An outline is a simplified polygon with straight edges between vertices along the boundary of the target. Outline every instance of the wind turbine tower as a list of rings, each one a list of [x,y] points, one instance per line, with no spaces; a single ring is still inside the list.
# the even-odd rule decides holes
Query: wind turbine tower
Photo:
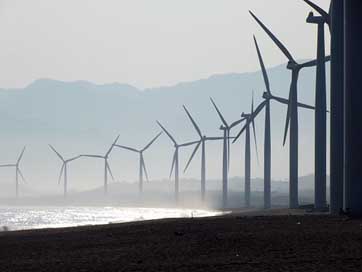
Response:
[[[249,125],[259,114],[265,107],[265,116],[264,149],[264,208],[267,209],[271,207],[271,159],[272,161],[271,152],[271,125],[270,102],[273,100],[279,103],[284,105],[288,105],[289,103],[287,99],[273,95],[271,91],[269,79],[259,47],[255,37],[254,36],[254,41],[263,77],[266,90],[264,92],[262,97],[264,101],[259,104],[256,109],[247,121],[245,125],[241,131],[237,135],[233,142],[234,144],[243,132]],[[298,107],[301,107],[314,110],[313,106],[306,105],[302,103],[298,103]]]
[[[316,24],[318,29],[317,40],[317,64],[316,75],[315,108],[315,208],[318,210],[325,208],[327,206],[326,195],[326,170],[327,142],[326,144],[327,136],[327,121],[326,116],[327,112],[326,97],[326,67],[324,59],[325,59],[325,34],[324,27],[326,23],[330,27],[330,18],[329,14],[309,0],[303,0],[309,5],[320,13],[320,16],[315,16],[312,11],[309,14],[306,21],[311,24]]]
[[[49,146],[54,152],[62,162],[62,164],[58,180],[58,184],[60,184],[62,176],[63,176],[63,184],[64,188],[63,190],[64,198],[66,198],[68,193],[68,163],[69,163],[80,158],[81,157],[80,155],[67,159],[64,158],[53,146],[49,144]]]
[[[15,169],[15,187],[16,198],[20,197],[19,196],[19,174],[24,183],[26,181],[23,174],[22,173],[19,166],[26,148],[25,145],[21,152],[19,157],[15,164],[8,164],[0,165],[0,167],[14,167]]]
[[[149,181],[148,175],[144,159],[144,153],[159,137],[162,133],[163,132],[159,132],[144,148],[140,149],[137,149],[130,147],[122,145],[116,144],[114,146],[119,148],[131,151],[139,154],[139,193],[142,194],[143,192],[143,186],[144,174],[145,176],[147,181]]]
[[[180,148],[190,146],[198,143],[200,141],[195,141],[182,144],[178,144],[178,143],[168,130],[158,121],[156,121],[157,123],[160,127],[166,134],[172,142],[174,145],[174,149],[175,149],[172,161],[171,169],[170,174],[170,180],[173,172],[174,172],[175,186],[175,198],[176,204],[179,200],[179,150]]]
[[[223,146],[222,169],[222,203],[224,210],[227,206],[228,202],[228,176],[230,161],[230,132],[232,128],[238,125],[246,119],[244,118],[236,121],[230,125],[229,125],[219,109],[216,104],[212,98],[210,98],[211,102],[213,105],[222,123],[222,124],[219,129],[223,131]]]
[[[277,46],[288,59],[287,69],[291,70],[292,75],[288,101],[289,101],[287,112],[284,134],[283,145],[285,145],[287,134],[289,129],[289,155],[290,159],[289,172],[289,180],[290,184],[289,193],[289,208],[299,208],[298,191],[298,137],[299,133],[298,116],[298,80],[300,71],[304,68],[316,66],[317,62],[316,60],[309,61],[301,64],[296,61],[288,50],[260,20],[250,11],[251,15]],[[330,57],[326,57],[325,61],[330,60]],[[289,122],[290,124],[290,130],[289,127]]]
[[[206,187],[206,142],[209,141],[218,140],[222,140],[225,138],[223,137],[208,137],[202,134],[202,132],[189,111],[186,107],[187,106],[183,106],[184,109],[194,128],[198,134],[200,138],[199,142],[198,143],[192,153],[190,157],[184,170],[185,173],[187,170],[195,155],[201,146],[201,199],[203,203],[205,201]]]
[[[104,194],[107,194],[108,192],[108,173],[109,173],[112,179],[113,180],[114,180],[114,176],[113,175],[110,167],[108,161],[109,156],[114,147],[118,140],[120,136],[118,135],[110,147],[105,154],[105,155],[84,154],[80,155],[80,157],[84,157],[101,159],[104,160]]]

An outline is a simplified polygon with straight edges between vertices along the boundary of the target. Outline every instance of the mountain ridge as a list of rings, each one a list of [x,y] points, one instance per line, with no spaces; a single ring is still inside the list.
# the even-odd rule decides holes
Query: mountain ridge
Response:
[[[12,161],[24,144],[29,146],[24,157],[24,169],[31,177],[45,183],[54,178],[54,172],[60,164],[49,150],[47,143],[54,144],[60,151],[70,155],[86,153],[94,153],[103,154],[115,137],[120,134],[120,143],[131,146],[144,146],[159,130],[155,120],[162,122],[178,141],[183,142],[196,139],[197,135],[181,106],[186,105],[204,133],[210,136],[217,136],[221,134],[219,130],[220,121],[208,98],[213,97],[229,123],[240,117],[241,112],[250,110],[252,90],[255,90],[255,104],[260,103],[262,94],[265,89],[261,71],[244,73],[215,74],[201,80],[182,82],[170,87],[147,88],[142,90],[128,84],[115,83],[97,84],[82,80],[70,82],[48,79],[40,79],[21,89],[0,89],[0,123],[2,127],[0,146],[0,161]],[[271,108],[272,114],[273,176],[278,178],[287,177],[288,149],[282,146],[282,137],[285,119],[286,107],[273,101]],[[301,110],[300,119],[300,153],[301,175],[313,172],[314,111]],[[149,161],[150,175],[159,178],[167,177],[173,150],[169,140],[164,134],[145,156]],[[284,63],[268,69],[272,93],[284,97],[288,96],[290,81],[290,73],[285,67]],[[315,75],[315,68],[309,68],[301,72],[299,84],[299,101],[314,105]],[[136,165],[128,153],[115,151],[114,164],[120,166],[117,174],[132,180],[137,172]],[[208,176],[217,178],[220,174],[220,144],[211,142],[208,151]],[[231,175],[243,175],[242,153],[243,139],[233,146],[232,155]],[[85,175],[83,183],[96,181],[99,177],[86,169],[94,162],[86,162],[81,169]],[[263,135],[263,113],[257,120],[258,143],[262,147]],[[254,176],[263,176],[262,168],[252,155]],[[186,177],[199,177],[198,164],[195,160]],[[39,169],[43,169],[41,177],[37,178]],[[186,157],[190,150],[184,150]],[[43,161],[48,162],[45,169]],[[259,149],[260,160],[262,153]]]

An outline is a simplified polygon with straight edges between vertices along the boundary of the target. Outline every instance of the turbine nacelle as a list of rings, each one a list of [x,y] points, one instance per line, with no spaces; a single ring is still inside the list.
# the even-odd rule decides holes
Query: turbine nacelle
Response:
[[[323,24],[326,23],[325,18],[322,16],[315,16],[313,12],[310,12],[306,20],[307,23],[319,24]]]
[[[242,118],[246,118],[246,119],[250,117],[252,115],[248,114],[244,113],[246,112],[242,112],[241,116]]]
[[[309,0],[305,0],[303,1],[307,4],[320,14],[322,18],[322,20],[317,23],[326,23],[331,29],[331,12],[332,2],[330,6],[330,10],[331,11],[327,12],[313,2]],[[313,15],[313,14],[312,11],[309,15],[310,19]],[[312,23],[314,22],[308,22],[308,19],[307,20],[308,23]]]
[[[264,91],[262,97],[267,100],[272,99],[272,95],[266,91]]]
[[[288,61],[287,68],[287,69],[292,70],[298,70],[300,69],[300,65],[294,61],[290,61],[292,60]]]

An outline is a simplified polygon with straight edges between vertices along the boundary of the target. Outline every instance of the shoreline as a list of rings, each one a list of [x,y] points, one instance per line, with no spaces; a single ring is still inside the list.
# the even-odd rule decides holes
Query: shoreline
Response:
[[[108,206],[102,208],[127,209],[138,209],[161,210],[177,210],[185,212],[189,212],[189,216],[167,217],[168,216],[162,217],[144,219],[142,215],[141,218],[126,220],[115,219],[107,222],[91,223],[84,223],[75,224],[71,223],[57,226],[49,224],[49,226],[37,227],[17,227],[5,225],[0,225],[0,234],[4,232],[10,232],[46,230],[50,229],[52,230],[72,228],[92,227],[101,226],[126,224],[135,222],[146,223],[149,221],[158,221],[171,219],[178,220],[176,219],[199,218],[209,218],[233,216],[249,217],[260,216],[269,216],[292,215],[325,215],[325,213],[306,212],[303,208],[293,210],[284,208],[274,208],[266,210],[257,208],[239,209],[201,209],[181,208],[139,207],[118,207]],[[212,215],[198,215],[194,216],[194,212],[205,213],[215,213]],[[36,205],[32,207],[20,207],[26,209],[33,209],[38,208]],[[76,206],[61,207],[64,208],[80,208]],[[13,208],[13,206],[6,207],[0,206],[0,208]],[[61,208],[58,206],[53,206],[47,208]],[[87,206],[86,208],[95,208],[92,206]],[[39,208],[42,208],[40,205]]]
[[[235,213],[219,216],[196,218],[173,218],[102,225],[52,229],[29,230],[0,233],[0,263],[1,271],[173,271],[361,271],[362,263],[362,220],[350,220],[345,217],[337,217],[324,214],[323,215],[293,214],[300,211],[283,210],[279,209],[266,216],[259,212]]]
[[[207,217],[221,215],[229,213],[228,211],[223,211],[215,209],[187,208],[136,207],[106,206],[65,206],[61,207],[57,206],[49,206],[45,207],[41,206],[24,207],[16,206],[0,206],[0,215],[5,212],[5,215],[0,217],[0,231],[16,231],[42,229],[57,229],[73,227],[92,226],[115,224],[122,224],[130,222],[141,222],[151,220],[173,218],[190,218]]]

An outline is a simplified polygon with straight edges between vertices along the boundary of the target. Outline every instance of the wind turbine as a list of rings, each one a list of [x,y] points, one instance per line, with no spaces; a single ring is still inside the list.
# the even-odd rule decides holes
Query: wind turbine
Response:
[[[259,61],[261,68],[266,89],[263,94],[264,101],[260,104],[258,106],[251,116],[247,121],[245,125],[235,138],[233,142],[234,144],[249,125],[265,107],[265,122],[264,145],[264,208],[267,209],[271,207],[271,126],[270,107],[270,103],[272,99],[282,104],[288,105],[288,100],[284,98],[273,95],[271,91],[269,80],[268,76],[258,44],[256,39],[254,35],[254,41]],[[298,106],[309,109],[314,109],[314,107],[302,103],[298,103]]]
[[[159,126],[163,130],[173,143],[175,149],[172,161],[171,169],[169,178],[170,177],[171,178],[173,172],[174,172],[175,184],[175,199],[177,203],[179,199],[179,149],[182,147],[190,146],[198,143],[200,141],[196,141],[180,144],[178,144],[174,137],[170,134],[168,130],[158,121],[156,121]]]
[[[62,176],[63,176],[64,193],[64,197],[68,196],[67,195],[68,187],[68,163],[75,160],[79,159],[81,157],[80,155],[70,158],[66,160],[53,146],[49,144],[49,147],[52,149],[62,162],[62,166],[60,172],[58,180],[58,184],[60,184]]]
[[[252,125],[252,128],[253,132],[257,158],[258,158],[258,154],[256,134],[255,124],[253,116],[254,112],[254,92],[252,96],[251,108],[251,112],[249,113],[243,113],[242,112],[241,117],[246,120],[246,124],[245,124],[243,129],[237,136],[234,141],[245,131],[245,186],[244,190],[245,196],[245,205],[248,209],[250,206],[250,202],[251,180],[251,152],[250,129],[250,125]]]
[[[230,131],[231,129],[245,120],[245,118],[243,118],[234,122],[230,125],[229,125],[219,109],[213,99],[210,96],[210,99],[218,115],[222,122],[222,124],[219,129],[223,131],[223,152],[222,173],[222,198],[223,208],[226,208],[228,200],[228,178],[230,155]]]
[[[325,38],[324,25],[327,24],[330,28],[330,15],[320,7],[308,0],[304,0],[307,4],[319,12],[321,16],[314,16],[313,12],[310,12],[307,18],[307,23],[316,24],[318,28],[317,41],[317,59],[316,80],[315,103],[316,110],[315,111],[315,209],[321,209],[325,208],[327,204],[326,197],[326,145],[327,131],[326,108],[327,110],[326,101],[326,69],[324,60],[325,58]]]
[[[108,161],[109,156],[114,147],[118,140],[120,136],[119,134],[114,141],[111,146],[104,155],[85,154],[80,155],[80,157],[87,157],[92,158],[103,159],[104,161],[104,193],[107,194],[108,192],[108,173],[109,173],[112,179],[113,180],[114,180],[114,176],[113,175],[110,167]]]
[[[15,176],[16,194],[16,198],[18,198],[19,194],[19,174],[24,183],[26,181],[23,174],[22,173],[19,166],[25,150],[26,149],[25,145],[21,152],[19,157],[18,158],[17,162],[14,164],[8,164],[0,165],[0,167],[15,167]]]
[[[143,177],[145,173],[146,180],[149,181],[143,154],[157,139],[162,133],[163,132],[160,132],[143,148],[139,150],[134,148],[122,145],[116,144],[114,144],[114,146],[122,149],[128,150],[132,152],[135,152],[139,154],[139,192],[142,193],[143,191]]]
[[[290,53],[286,48],[274,35],[251,11],[249,11],[252,16],[268,35],[279,48],[282,52],[288,59],[287,69],[291,70],[292,74],[291,84],[289,94],[288,105],[285,128],[284,134],[283,145],[285,144],[290,122],[289,145],[290,145],[289,152],[290,159],[289,172],[289,179],[290,183],[289,194],[289,208],[298,208],[299,204],[298,199],[298,110],[297,87],[299,73],[303,68],[316,66],[317,62],[316,60],[309,61],[301,64],[297,63]],[[331,58],[326,56],[325,61],[327,61]]]
[[[190,157],[184,170],[185,173],[187,170],[195,155],[201,146],[201,198],[203,203],[205,201],[206,183],[206,152],[205,148],[206,144],[206,141],[217,140],[223,140],[223,137],[208,137],[202,134],[202,133],[199,127],[190,113],[186,107],[187,106],[183,106],[184,109],[194,128],[198,134],[200,138],[200,139],[192,153]]]

